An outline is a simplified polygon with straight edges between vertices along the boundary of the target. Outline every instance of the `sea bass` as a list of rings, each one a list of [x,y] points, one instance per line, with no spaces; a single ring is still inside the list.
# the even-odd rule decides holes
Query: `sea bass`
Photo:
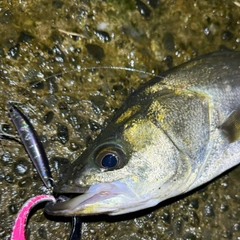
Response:
[[[78,195],[72,199],[47,204],[45,210],[48,214],[68,216],[103,214],[115,215],[128,213],[157,205],[161,201],[189,191],[209,181],[228,169],[240,163],[240,52],[226,52],[213,53],[202,56],[162,73],[160,77],[155,77],[142,86],[131,95],[117,112],[109,124],[87,150],[63,173],[63,177],[55,187],[54,192],[61,194],[73,193]]]

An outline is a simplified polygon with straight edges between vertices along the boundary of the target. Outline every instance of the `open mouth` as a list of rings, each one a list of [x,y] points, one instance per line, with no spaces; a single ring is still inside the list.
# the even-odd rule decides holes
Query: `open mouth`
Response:
[[[45,207],[45,212],[50,215],[67,216],[72,216],[71,213],[75,210],[76,212],[77,205],[81,202],[85,200],[81,197],[87,192],[90,187],[80,187],[74,186],[62,185],[60,186],[54,186],[54,192],[57,193],[58,197],[56,197],[56,201],[54,204],[50,204],[50,201]],[[88,195],[86,195],[85,199],[86,198],[91,197]],[[76,203],[75,199],[79,199]]]
[[[96,184],[92,186],[83,193],[72,198],[66,197],[61,195],[55,203],[49,202],[45,207],[45,212],[50,215],[65,216],[81,216],[86,215],[107,214],[111,214],[117,211],[121,208],[126,204],[127,199],[135,199],[136,195],[131,191],[125,183],[117,182],[113,182],[109,183],[102,183]]]
[[[108,198],[108,192],[105,196],[101,193],[97,194],[91,193],[85,193],[87,194],[83,194],[70,198],[64,196],[60,196],[57,200],[55,204],[50,202],[45,206],[45,212],[48,214],[52,215],[65,216],[88,215],[92,215],[102,213],[106,213],[110,211],[110,209],[107,211],[99,212],[100,208],[99,207],[94,212],[94,205],[96,206],[99,201],[102,201]]]

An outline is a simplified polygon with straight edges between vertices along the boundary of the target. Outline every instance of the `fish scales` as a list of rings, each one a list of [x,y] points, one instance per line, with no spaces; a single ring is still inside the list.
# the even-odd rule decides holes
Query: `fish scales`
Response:
[[[60,203],[49,203],[44,210],[49,214],[70,216],[79,215],[90,215],[103,213],[111,215],[117,215],[135,211],[154,206],[164,200],[191,190],[212,179],[240,162],[240,117],[240,52],[231,52],[227,51],[213,53],[202,56],[169,70],[146,83],[133,93],[116,113],[112,120],[99,136],[85,152],[73,162],[55,188],[55,192],[60,194],[75,193],[79,196]]]

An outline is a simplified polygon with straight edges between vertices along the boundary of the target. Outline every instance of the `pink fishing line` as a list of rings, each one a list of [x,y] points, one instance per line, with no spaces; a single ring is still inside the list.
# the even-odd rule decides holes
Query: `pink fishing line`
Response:
[[[25,231],[28,216],[32,208],[38,204],[45,201],[51,201],[55,202],[55,198],[53,196],[49,195],[38,195],[28,200],[22,207],[19,212],[14,224],[11,237],[11,240],[26,240]]]

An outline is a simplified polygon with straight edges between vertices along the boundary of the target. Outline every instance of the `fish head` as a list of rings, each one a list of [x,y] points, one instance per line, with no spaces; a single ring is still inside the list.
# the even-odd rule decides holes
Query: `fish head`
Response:
[[[66,193],[75,193],[79,195],[69,200],[55,203],[50,203],[45,207],[45,211],[51,215],[62,215],[66,216],[104,214],[113,215],[123,214],[151,207],[172,195],[179,188],[176,184],[178,170],[177,158],[181,157],[178,150],[171,141],[164,131],[157,126],[144,114],[140,106],[131,107],[131,114],[119,115],[112,121],[102,133],[84,153],[73,163],[55,188],[55,192],[63,194]]]
[[[133,93],[116,113],[111,122],[92,144],[69,168],[55,187],[55,192],[59,194],[74,193],[78,195],[68,200],[47,204],[45,210],[48,214],[68,216],[101,214],[116,215],[135,211],[151,207],[166,199],[189,191],[207,182],[231,167],[239,163],[239,118],[240,114],[239,99],[239,57],[239,53],[225,52],[227,53],[215,53],[200,57],[162,74],[162,80],[156,77],[152,79]]]

